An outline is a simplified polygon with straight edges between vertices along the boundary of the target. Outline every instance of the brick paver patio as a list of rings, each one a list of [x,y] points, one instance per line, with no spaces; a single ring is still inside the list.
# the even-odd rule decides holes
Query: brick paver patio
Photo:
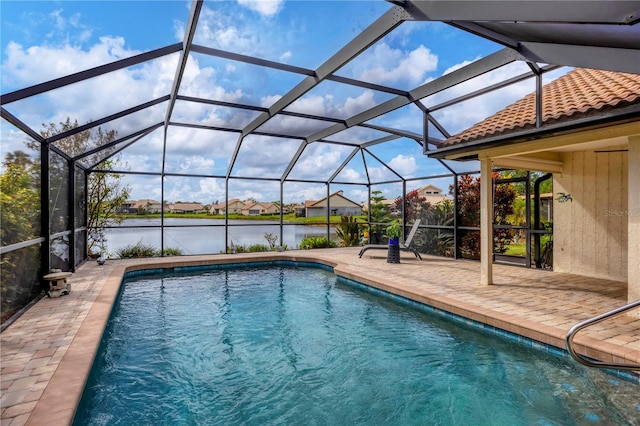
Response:
[[[564,348],[564,337],[569,328],[578,322],[626,304],[626,283],[499,265],[494,266],[494,286],[484,287],[479,285],[479,263],[425,256],[423,261],[416,260],[411,253],[403,253],[400,264],[386,264],[386,252],[368,252],[361,260],[357,255],[359,248],[345,248],[245,255],[222,255],[109,261],[103,267],[91,262],[84,263],[69,280],[73,288],[70,295],[52,299],[43,298],[2,333],[0,343],[0,423],[7,426],[24,425],[67,425],[72,419],[123,275],[127,268],[139,268],[143,265],[162,265],[222,263],[233,261],[288,259],[323,262],[334,266],[338,274],[385,290],[556,346]],[[640,319],[624,315],[592,326],[579,333],[575,340],[578,350],[594,358],[606,361],[640,363]]]

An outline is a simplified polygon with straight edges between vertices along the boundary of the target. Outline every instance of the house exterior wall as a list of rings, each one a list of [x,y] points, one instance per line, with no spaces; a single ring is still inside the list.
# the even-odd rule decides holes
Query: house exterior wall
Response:
[[[359,205],[349,200],[339,196],[333,195],[330,198],[330,204],[331,208],[350,207],[355,207],[360,208]],[[313,207],[326,207],[327,203],[326,198],[315,203]]]
[[[231,201],[228,206],[228,213],[231,214],[241,214],[243,209],[245,208],[245,204],[242,202],[237,200],[235,201]],[[224,204],[220,210],[220,214],[224,214],[227,212],[224,206]]]
[[[278,207],[274,204],[270,204],[266,206],[265,207],[265,214],[275,214],[279,213],[279,211]]]
[[[333,215],[340,216],[357,216],[362,214],[362,209],[359,207],[348,206],[344,207],[334,206],[332,203],[331,208]],[[315,206],[307,208],[306,213],[306,217],[311,217],[326,216],[327,214],[326,206]]]
[[[622,281],[627,281],[628,247],[628,203],[628,152],[612,152],[578,151],[563,153],[563,174],[554,174],[554,192],[556,196],[554,203],[554,271],[583,275]],[[561,203],[556,199],[559,193],[570,194],[572,200]]]
[[[362,207],[358,204],[338,194],[332,194],[329,199],[329,203],[332,215],[343,216],[347,216],[362,215]],[[310,217],[327,216],[327,200],[326,198],[314,203],[310,206],[306,207],[306,217]]]

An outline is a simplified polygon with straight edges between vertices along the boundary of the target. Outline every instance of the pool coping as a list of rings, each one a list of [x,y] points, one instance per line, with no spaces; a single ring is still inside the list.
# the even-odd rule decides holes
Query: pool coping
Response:
[[[263,262],[289,260],[296,262],[303,262],[321,264],[335,268],[336,264],[327,260],[296,255],[280,255],[253,257],[212,257],[204,259],[197,259],[184,258],[158,261],[157,259],[151,259],[147,262],[129,265],[117,263],[111,270],[77,334],[59,364],[48,385],[31,413],[26,424],[31,425],[72,424],[73,419],[110,316],[126,274],[137,271],[152,269],[167,269],[185,267],[194,267],[211,265],[248,264],[258,261]],[[96,328],[101,329],[102,333],[95,333]]]
[[[244,264],[287,261],[318,264],[333,268],[335,275],[411,300],[503,330],[561,349],[564,349],[564,332],[559,328],[521,319],[515,325],[509,315],[437,294],[421,294],[413,289],[391,279],[351,269],[349,264],[309,255],[304,252],[285,252],[263,255],[206,256],[150,259],[139,259],[135,263],[111,262],[110,270],[81,325],[45,389],[31,412],[25,424],[71,424],[114,304],[127,273],[148,269],[165,269],[214,265]],[[575,342],[579,352],[595,359],[613,362],[640,362],[640,355],[587,336],[577,336]]]

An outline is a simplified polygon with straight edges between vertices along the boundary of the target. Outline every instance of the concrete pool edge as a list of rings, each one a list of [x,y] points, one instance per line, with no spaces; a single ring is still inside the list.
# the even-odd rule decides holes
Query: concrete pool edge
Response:
[[[381,277],[372,278],[362,274],[343,270],[339,265],[333,269],[337,275],[353,280],[392,294],[399,296],[481,323],[510,332],[559,349],[566,352],[565,339],[566,334],[565,330],[531,321],[518,319],[515,324],[513,316],[475,305],[443,296],[434,294],[427,295],[418,293],[409,288],[405,288],[401,283],[393,282],[389,284],[380,283]],[[574,341],[575,347],[578,352],[590,358],[605,362],[626,363],[640,364],[640,353],[585,336],[577,335]]]
[[[243,264],[255,262],[281,261],[283,260],[321,264],[335,268],[336,263],[327,260],[302,256],[292,253],[258,255],[208,256],[140,259],[137,264],[127,264],[115,261],[108,262],[110,269],[87,315],[37,403],[28,419],[27,424],[34,425],[71,424],[81,397],[113,307],[118,295],[126,273],[148,269],[169,269],[179,267],[192,267],[221,264]]]
[[[162,269],[223,264],[240,264],[256,262],[287,261],[313,263],[333,267],[336,275],[362,283],[366,285],[492,326],[506,330],[564,350],[564,331],[559,328],[524,320],[513,322],[513,318],[495,311],[436,294],[420,294],[388,277],[381,277],[373,272],[352,270],[347,263],[309,255],[304,252],[234,255],[220,255],[172,258],[139,259],[134,263],[109,261],[109,271],[102,281],[100,289],[78,331],[47,386],[28,419],[28,424],[71,424],[101,340],[114,303],[119,292],[125,273],[146,269]],[[595,359],[639,362],[637,353],[627,355],[623,349],[588,337],[575,339],[579,349]],[[99,269],[93,264],[87,267]]]

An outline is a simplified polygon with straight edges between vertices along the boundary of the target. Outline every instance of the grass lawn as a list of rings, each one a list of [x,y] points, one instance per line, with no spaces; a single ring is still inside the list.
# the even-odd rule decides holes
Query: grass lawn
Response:
[[[508,245],[505,254],[510,255],[522,256],[526,256],[526,241],[524,241],[520,243],[515,243],[513,242]]]

